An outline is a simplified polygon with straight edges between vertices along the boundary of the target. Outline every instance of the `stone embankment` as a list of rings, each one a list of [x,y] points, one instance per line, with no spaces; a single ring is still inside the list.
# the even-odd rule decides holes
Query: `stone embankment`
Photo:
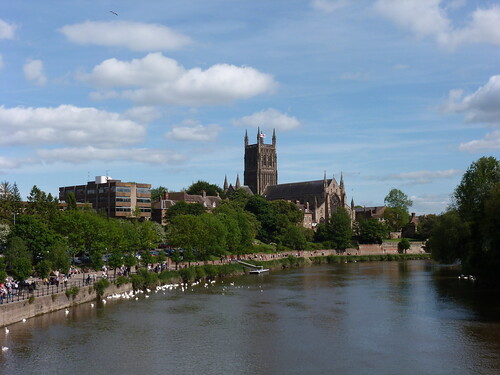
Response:
[[[71,295],[67,296],[65,292],[48,295],[31,299],[31,303],[28,299],[18,302],[6,304],[0,306],[0,327],[6,326],[29,318],[67,308],[84,303],[95,301],[97,296],[95,291],[92,286],[86,286],[81,288],[76,296]],[[119,287],[112,283],[110,286],[106,288],[102,297],[104,298],[110,295],[127,291],[132,290],[132,284],[124,284]]]

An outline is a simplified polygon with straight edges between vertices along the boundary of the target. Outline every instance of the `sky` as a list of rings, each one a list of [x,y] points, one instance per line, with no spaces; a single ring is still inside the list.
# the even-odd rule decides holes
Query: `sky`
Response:
[[[391,188],[400,189],[413,200],[412,213],[442,213],[450,203],[450,196],[470,164],[483,156],[500,157],[500,0],[185,0],[181,1],[81,0],[25,0],[0,2],[0,181],[16,182],[24,199],[34,185],[57,196],[59,186],[83,184],[102,174],[116,179],[161,185],[175,192],[201,179],[222,186],[226,174],[230,184],[243,177],[244,135],[247,129],[251,143],[255,143],[258,126],[267,136],[265,142],[270,144],[272,131],[277,129],[278,183],[296,182],[343,176],[349,201],[362,206],[382,205]]]

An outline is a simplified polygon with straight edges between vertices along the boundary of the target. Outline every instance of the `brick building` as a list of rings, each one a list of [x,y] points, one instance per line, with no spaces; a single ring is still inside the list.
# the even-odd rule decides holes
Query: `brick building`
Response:
[[[90,204],[97,211],[105,211],[109,217],[127,218],[140,216],[138,218],[149,220],[151,217],[151,185],[149,184],[130,182],[124,182],[105,176],[97,176],[95,181],[91,181],[84,185],[68,186],[59,188],[59,201],[68,202],[68,193],[73,193],[76,199],[77,204],[85,203]]]

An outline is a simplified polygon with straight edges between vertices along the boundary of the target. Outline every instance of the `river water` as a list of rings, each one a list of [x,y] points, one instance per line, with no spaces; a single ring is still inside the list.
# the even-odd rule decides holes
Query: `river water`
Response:
[[[497,293],[476,289],[468,282],[458,280],[455,272],[426,261],[380,262],[316,266],[292,270],[274,271],[267,275],[249,275],[225,279],[208,288],[201,285],[182,290],[152,293],[148,299],[112,301],[92,308],[90,303],[73,308],[67,315],[63,310],[9,326],[10,332],[0,331],[0,342],[9,349],[0,353],[0,374],[145,374],[455,374],[500,374],[500,300]]]

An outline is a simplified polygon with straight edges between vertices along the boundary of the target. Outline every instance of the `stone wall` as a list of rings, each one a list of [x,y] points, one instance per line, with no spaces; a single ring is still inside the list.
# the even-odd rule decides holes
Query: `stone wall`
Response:
[[[40,297],[36,297],[32,303],[27,300],[0,305],[0,327],[6,326],[32,317],[67,308],[84,303],[96,300],[96,295],[95,291],[89,292],[89,287],[83,287],[75,297],[71,296],[68,297],[64,292]],[[104,292],[103,298],[116,293],[121,293],[132,290],[132,284],[125,284],[118,287],[112,283]]]

